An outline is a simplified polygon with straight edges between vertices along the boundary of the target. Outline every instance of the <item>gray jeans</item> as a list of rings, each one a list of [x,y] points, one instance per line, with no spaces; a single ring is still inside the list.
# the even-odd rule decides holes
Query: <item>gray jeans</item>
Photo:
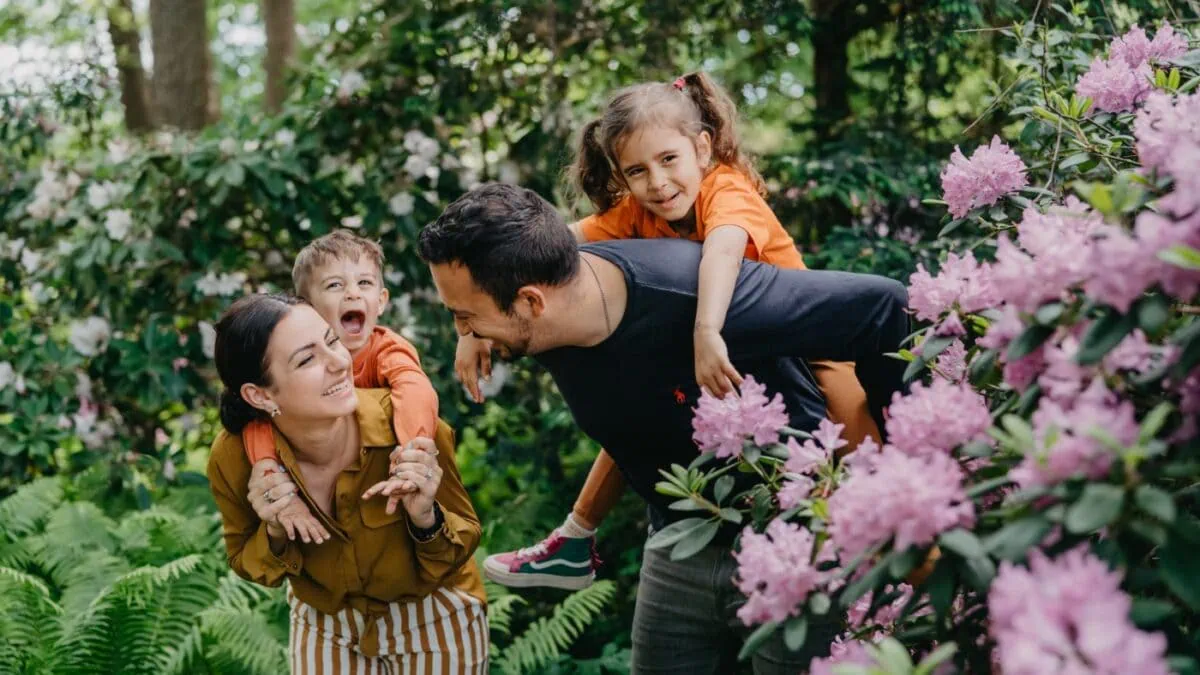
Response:
[[[780,631],[759,650],[750,664],[738,664],[737,655],[744,641],[752,631],[744,626],[735,613],[744,598],[731,582],[737,565],[728,546],[709,546],[694,556],[681,561],[670,561],[669,549],[644,549],[632,629],[632,674],[729,675],[742,671],[762,675],[794,675],[805,671],[811,659],[827,655],[830,643],[838,632],[833,624],[810,625],[805,647],[798,653],[787,650]]]

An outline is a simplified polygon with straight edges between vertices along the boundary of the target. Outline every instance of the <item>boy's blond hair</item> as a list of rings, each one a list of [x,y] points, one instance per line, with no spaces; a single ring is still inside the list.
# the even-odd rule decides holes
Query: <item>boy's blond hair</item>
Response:
[[[358,261],[363,255],[376,265],[382,278],[384,262],[383,250],[377,242],[358,236],[346,230],[337,230],[313,240],[299,252],[295,259],[292,272],[293,287],[298,296],[307,297],[307,288],[314,270],[334,260],[351,260]]]

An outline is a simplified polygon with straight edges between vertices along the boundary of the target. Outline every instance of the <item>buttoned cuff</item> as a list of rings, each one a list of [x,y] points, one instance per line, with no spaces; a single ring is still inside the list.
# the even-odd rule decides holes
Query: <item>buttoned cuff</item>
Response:
[[[254,557],[262,566],[263,577],[274,583],[286,575],[298,575],[303,564],[303,557],[298,545],[295,541],[286,539],[283,551],[277,556],[271,549],[267,523],[263,522],[259,527],[252,544],[257,553]]]

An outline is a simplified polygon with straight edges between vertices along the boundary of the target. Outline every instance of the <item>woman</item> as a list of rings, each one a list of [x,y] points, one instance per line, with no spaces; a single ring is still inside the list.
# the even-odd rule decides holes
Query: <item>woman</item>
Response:
[[[222,519],[230,567],[243,578],[268,586],[289,583],[291,672],[296,673],[481,673],[487,670],[488,636],[483,585],[472,558],[481,528],[454,464],[452,431],[442,422],[434,440],[419,438],[396,451],[389,391],[354,389],[349,352],[317,312],[296,298],[256,294],[235,302],[218,323],[214,358],[224,387],[220,413],[224,430],[214,442],[207,472]],[[274,422],[280,465],[249,464],[239,438],[242,428],[256,418]],[[280,525],[278,514],[294,499],[303,499],[331,536],[325,541],[304,541]],[[401,508],[387,508],[387,496],[401,494]]]

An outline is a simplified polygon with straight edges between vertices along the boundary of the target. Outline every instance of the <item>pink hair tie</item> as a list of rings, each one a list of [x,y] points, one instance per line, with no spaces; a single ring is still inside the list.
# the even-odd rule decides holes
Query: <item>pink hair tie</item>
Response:
[[[686,83],[684,77],[678,77],[673,83],[674,88],[682,91],[685,87]]]

